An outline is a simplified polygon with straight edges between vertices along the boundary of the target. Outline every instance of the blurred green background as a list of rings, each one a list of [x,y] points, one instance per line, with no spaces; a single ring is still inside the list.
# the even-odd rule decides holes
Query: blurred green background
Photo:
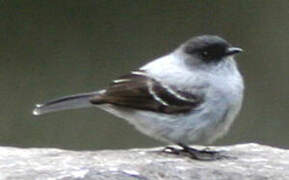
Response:
[[[1,0],[0,5],[0,83],[1,100],[0,105],[0,145],[5,145],[23,147],[54,147],[72,149],[106,149],[159,146],[163,144],[141,134],[126,122],[96,108],[61,112],[35,117],[31,113],[35,103],[40,103],[49,99],[65,95],[96,90],[106,86],[112,80],[120,75],[136,68],[155,58],[167,53],[192,36],[203,34],[217,34],[228,40],[234,45],[242,47],[246,52],[237,57],[241,71],[245,78],[246,86],[245,101],[241,112],[227,136],[215,143],[219,145],[254,142],[286,148],[289,148],[289,57],[289,1],[265,1],[257,0],[253,1],[245,0],[240,1],[222,0],[218,1],[204,0],[200,1],[184,0],[175,1],[171,0],[69,0]]]

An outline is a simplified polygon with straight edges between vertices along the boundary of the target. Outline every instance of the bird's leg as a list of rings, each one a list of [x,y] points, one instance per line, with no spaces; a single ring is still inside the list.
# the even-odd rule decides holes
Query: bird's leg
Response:
[[[180,143],[178,145],[182,147],[183,148],[182,150],[183,152],[188,154],[192,159],[200,160],[209,161],[215,160],[223,158],[223,156],[217,151],[207,150],[209,149],[201,150],[195,149]]]
[[[211,150],[213,149],[209,147],[205,147],[204,149],[200,150],[198,150],[202,153],[216,154],[220,153],[220,151]]]
[[[206,148],[202,150],[199,150],[180,143],[177,144],[183,148],[181,149],[180,149],[173,147],[168,146],[163,149],[163,152],[171,154],[187,156],[193,159],[198,160],[207,161],[211,161],[226,158],[226,156],[222,155],[221,155],[219,151],[210,150],[209,148]]]

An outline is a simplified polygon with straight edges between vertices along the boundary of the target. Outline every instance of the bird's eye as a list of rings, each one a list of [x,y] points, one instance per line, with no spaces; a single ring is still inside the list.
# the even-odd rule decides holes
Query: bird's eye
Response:
[[[209,56],[209,52],[206,50],[205,50],[201,52],[202,57],[207,58]]]
[[[202,59],[207,61],[220,59],[224,56],[225,52],[225,48],[218,46],[209,46],[211,47],[207,47],[199,51],[199,55],[200,55]]]

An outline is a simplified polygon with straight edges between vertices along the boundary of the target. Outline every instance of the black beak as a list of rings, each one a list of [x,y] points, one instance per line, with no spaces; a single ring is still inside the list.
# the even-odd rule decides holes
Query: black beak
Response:
[[[240,48],[236,47],[229,47],[228,49],[227,47],[226,55],[228,56],[233,55],[244,51]]]

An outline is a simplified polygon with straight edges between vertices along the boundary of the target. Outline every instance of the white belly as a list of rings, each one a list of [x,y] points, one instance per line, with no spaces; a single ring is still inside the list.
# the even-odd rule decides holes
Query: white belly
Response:
[[[171,115],[161,114],[161,115],[154,112],[145,111],[137,110],[133,110],[121,107],[117,107],[112,105],[103,105],[99,107],[121,118],[126,119],[129,123],[133,125],[140,131],[146,135],[159,140],[170,143],[197,144],[207,144],[211,143],[216,139],[224,135],[228,130],[239,110],[241,106],[241,102],[230,107],[224,109],[220,109],[213,107],[215,109],[199,109],[197,113],[196,111],[191,112],[185,116],[182,114]]]

